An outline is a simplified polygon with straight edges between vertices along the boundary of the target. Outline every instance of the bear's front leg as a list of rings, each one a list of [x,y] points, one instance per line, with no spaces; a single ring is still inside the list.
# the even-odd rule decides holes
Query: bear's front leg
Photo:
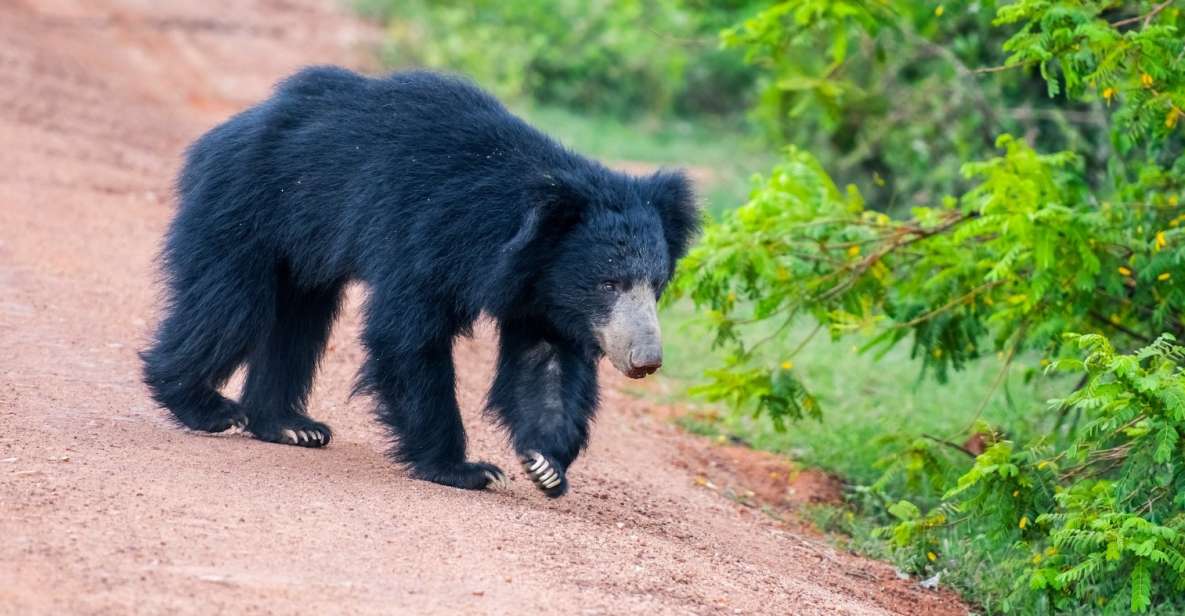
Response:
[[[358,390],[377,397],[379,418],[389,427],[394,441],[391,453],[396,461],[405,465],[416,478],[465,489],[481,489],[505,481],[505,474],[493,464],[466,460],[466,438],[455,394],[455,371],[452,358],[452,330],[447,324],[430,321],[425,316],[433,312],[409,310],[410,303],[392,304],[372,300],[364,341],[368,355]],[[439,333],[435,338],[424,338],[425,331]]]
[[[559,497],[568,490],[566,471],[587,443],[590,423],[597,405],[597,389],[595,361],[561,345],[548,342],[533,325],[523,322],[502,323],[498,371],[489,396],[489,409],[508,430],[524,469],[535,485],[549,497]]]

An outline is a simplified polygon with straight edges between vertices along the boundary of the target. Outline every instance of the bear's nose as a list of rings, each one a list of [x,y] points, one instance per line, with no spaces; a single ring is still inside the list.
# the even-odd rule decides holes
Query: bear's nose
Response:
[[[662,354],[661,347],[646,347],[639,349],[631,349],[629,356],[630,376],[634,378],[641,378],[657,371],[662,366]]]

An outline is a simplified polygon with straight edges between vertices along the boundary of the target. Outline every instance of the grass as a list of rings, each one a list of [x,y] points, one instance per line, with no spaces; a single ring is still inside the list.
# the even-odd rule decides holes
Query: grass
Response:
[[[1045,401],[1061,390],[1061,382],[1037,378],[1030,385],[1022,382],[1021,368],[1013,367],[999,388],[993,389],[1001,364],[991,357],[972,364],[942,385],[920,375],[920,362],[910,359],[908,344],[899,345],[878,360],[873,353],[858,353],[859,337],[833,341],[823,331],[803,347],[794,361],[799,376],[818,398],[824,413],[821,420],[804,420],[790,424],[784,432],[777,431],[768,419],[708,410],[691,416],[684,424],[695,431],[715,431],[740,438],[754,447],[786,454],[803,463],[836,473],[856,484],[870,484],[880,475],[877,462],[901,446],[892,438],[928,435],[961,444],[969,428],[978,418],[1012,432],[1029,432],[1034,417],[1044,418]],[[679,303],[663,311],[665,354],[664,378],[671,380],[674,396],[682,396],[688,387],[700,382],[705,369],[720,365],[721,358],[709,348],[709,339],[690,304]],[[806,338],[814,327],[804,323],[793,326],[786,340],[791,346]]]

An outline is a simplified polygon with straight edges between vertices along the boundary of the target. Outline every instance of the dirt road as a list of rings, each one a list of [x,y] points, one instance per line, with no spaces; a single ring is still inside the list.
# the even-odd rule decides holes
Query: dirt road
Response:
[[[335,427],[334,443],[323,451],[271,445],[237,435],[201,436],[173,428],[139,385],[136,354],[156,316],[153,256],[171,211],[170,185],[183,145],[226,115],[265,95],[272,81],[306,63],[358,63],[368,56],[358,47],[376,34],[328,2],[305,0],[158,2],[150,0],[0,0],[0,614],[597,613],[693,614],[963,613],[957,602],[894,576],[889,566],[848,556],[698,485],[682,451],[709,446],[677,433],[638,401],[615,390],[622,382],[606,373],[608,390],[591,448],[571,473],[572,494],[549,502],[519,475],[507,492],[473,494],[412,480],[382,457],[384,439],[369,415],[369,401],[347,397],[361,355],[355,341],[358,290],[335,336],[310,405],[314,415]],[[460,396],[475,455],[518,470],[503,437],[478,416],[491,361],[489,327],[458,350]]]

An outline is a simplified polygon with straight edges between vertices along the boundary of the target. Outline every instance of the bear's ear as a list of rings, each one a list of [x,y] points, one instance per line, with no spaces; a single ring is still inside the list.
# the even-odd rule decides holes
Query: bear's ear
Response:
[[[579,184],[566,176],[546,175],[527,194],[528,202],[526,212],[519,221],[517,230],[501,249],[501,254],[508,256],[519,255],[532,249],[556,242],[572,228],[581,218],[587,202],[580,189]]]
[[[517,226],[513,234],[497,251],[496,260],[487,280],[490,290],[487,294],[487,308],[491,314],[499,315],[515,301],[518,293],[528,286],[530,274],[541,271],[556,245],[582,218],[587,201],[568,182],[557,182],[548,176],[540,187],[528,192],[528,206],[517,222]]]
[[[696,198],[690,181],[684,172],[663,170],[649,177],[650,189],[650,202],[657,210],[662,223],[672,269],[677,261],[685,255],[691,242],[699,232],[701,224],[701,214],[696,205]]]

